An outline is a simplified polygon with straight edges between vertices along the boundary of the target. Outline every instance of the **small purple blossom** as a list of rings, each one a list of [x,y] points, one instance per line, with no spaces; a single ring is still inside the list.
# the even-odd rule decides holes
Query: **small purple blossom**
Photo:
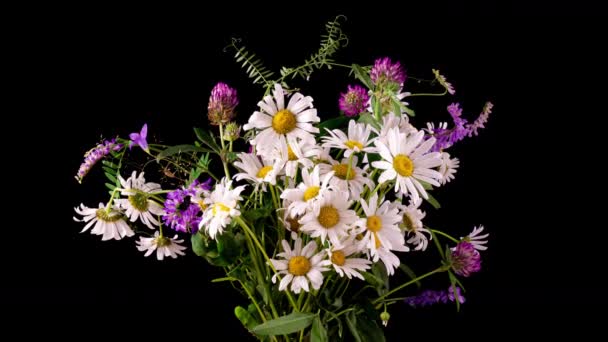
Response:
[[[436,127],[431,124],[427,124],[429,135],[436,138],[436,142],[433,146],[432,151],[434,152],[441,151],[450,147],[468,136],[477,135],[479,128],[484,128],[492,109],[493,104],[487,101],[482,112],[473,124],[469,124],[467,120],[462,117],[462,109],[458,103],[452,103],[447,109],[453,121],[454,127],[449,129],[447,127],[447,123],[440,124]]]
[[[493,105],[491,102],[487,102],[484,106],[482,111],[476,120],[471,124],[467,126],[468,134],[469,138],[473,135],[478,135],[478,129],[483,128],[485,128],[485,122],[486,124],[489,117],[489,116],[492,112]]]
[[[478,251],[476,250],[474,245],[469,242],[465,241],[460,241],[451,251],[451,264],[453,269],[455,273],[464,277],[469,277],[473,273],[478,272],[481,268],[481,257]]]
[[[448,290],[434,291],[436,290],[426,290],[416,296],[406,298],[404,301],[407,305],[408,304],[413,307],[422,307],[429,306],[434,304],[441,303],[455,302],[457,296],[459,303],[464,303],[465,299],[461,292],[460,288],[456,286],[456,296],[454,296],[454,292],[453,287],[450,286]]]
[[[399,61],[393,63],[388,57],[384,57],[376,60],[374,65],[370,72],[370,76],[372,81],[375,85],[393,83],[395,83],[402,86],[406,79],[406,75]]]
[[[196,179],[189,187],[180,188],[168,193],[164,205],[165,214],[163,217],[164,223],[176,231],[196,233],[200,222],[202,220],[203,206],[201,195],[210,189],[211,178],[206,181],[200,184]]]
[[[239,102],[236,89],[232,88],[226,84],[221,82],[218,82],[211,91],[211,95],[209,99],[208,110],[208,118],[211,124],[216,125],[227,123],[233,119],[234,115],[234,111]]]
[[[149,150],[148,144],[147,141],[147,124],[144,124],[140,132],[138,133],[136,132],[129,135],[130,140],[129,147],[131,149],[133,145],[138,146],[140,146],[144,151],[148,152]]]
[[[85,158],[83,162],[80,166],[76,176],[75,177],[80,184],[85,176],[86,176],[91,169],[98,161],[106,156],[112,151],[117,151],[122,148],[122,144],[116,144],[116,138],[111,140],[106,140],[92,149],[85,153]]]
[[[351,117],[355,116],[359,114],[365,110],[369,97],[367,90],[359,85],[355,85],[353,86],[349,85],[347,93],[341,93],[341,96],[339,100],[339,108],[343,111],[346,116]]]

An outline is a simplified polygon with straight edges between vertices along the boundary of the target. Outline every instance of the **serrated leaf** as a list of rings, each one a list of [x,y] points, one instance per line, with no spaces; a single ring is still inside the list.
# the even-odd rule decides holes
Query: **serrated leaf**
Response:
[[[316,314],[308,313],[295,312],[290,314],[268,321],[253,328],[251,331],[256,334],[265,336],[268,335],[282,335],[297,332],[304,329],[309,326],[317,315]]]
[[[172,146],[166,149],[159,153],[157,157],[157,161],[159,161],[165,158],[172,156],[176,154],[191,152],[212,152],[211,150],[195,146],[196,145],[175,145],[177,146]]]
[[[313,319],[310,337],[310,341],[313,342],[327,342],[328,340],[327,331],[326,329],[321,322],[321,321],[318,316]]]

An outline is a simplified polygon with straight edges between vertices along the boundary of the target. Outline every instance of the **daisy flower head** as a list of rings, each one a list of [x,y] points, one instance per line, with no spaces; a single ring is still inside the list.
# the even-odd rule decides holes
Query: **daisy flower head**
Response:
[[[172,238],[168,238],[163,236],[160,236],[159,231],[155,231],[154,237],[145,238],[147,237],[140,237],[139,241],[136,241],[138,250],[144,252],[146,257],[150,255],[155,251],[157,259],[161,261],[166,257],[177,258],[178,255],[185,255],[183,251],[187,248],[181,245],[184,241],[176,235]]]
[[[460,239],[468,242],[473,245],[475,249],[480,251],[487,250],[486,244],[488,243],[487,237],[488,239],[489,234],[480,234],[484,231],[484,226],[480,225],[479,227],[475,227],[471,233],[465,237]]]
[[[310,233],[311,237],[320,237],[323,244],[327,238],[334,246],[341,246],[341,238],[346,237],[351,229],[357,221],[358,217],[354,210],[349,209],[352,203],[349,199],[348,192],[338,190],[336,191],[328,191],[315,205],[314,209],[308,211],[300,220],[301,226],[300,230],[307,233]]]
[[[303,290],[309,293],[309,281],[312,285],[313,289],[318,290],[321,286],[323,282],[323,272],[328,270],[327,266],[328,262],[324,259],[325,251],[317,252],[317,244],[313,239],[302,249],[302,239],[296,238],[293,250],[286,240],[282,240],[283,252],[276,255],[284,260],[270,258],[270,261],[277,272],[272,278],[272,282],[275,283],[279,275],[282,276],[279,286],[279,291],[285,291],[291,282],[291,291],[297,294]]]
[[[351,117],[355,116],[365,111],[369,97],[367,89],[359,85],[349,85],[346,93],[341,93],[339,101],[339,107],[341,111],[343,111],[346,116]]]
[[[414,250],[426,250],[430,236],[432,239],[430,232],[423,225],[422,220],[425,216],[425,213],[418,208],[422,202],[422,198],[417,201],[410,201],[409,206],[402,206],[402,210],[401,212],[402,218],[401,227],[406,232],[406,236],[409,236],[407,243],[414,246]],[[428,238],[425,234],[429,235]]]
[[[279,169],[284,169],[286,177],[295,178],[299,167],[306,168],[312,168],[314,164],[313,160],[319,155],[320,151],[317,145],[310,141],[304,140],[296,141],[298,140],[290,140],[287,145],[276,145],[273,155],[274,162],[279,165]]]
[[[326,147],[335,148],[345,150],[344,155],[345,157],[349,157],[353,153],[365,152],[367,153],[376,152],[375,146],[369,146],[373,143],[374,139],[370,139],[370,134],[372,131],[372,127],[364,123],[357,123],[353,120],[350,119],[348,129],[348,137],[341,129],[327,130],[330,135],[323,138],[323,146]]]
[[[266,158],[262,157],[263,163],[259,158],[259,157],[252,153],[239,153],[238,157],[239,159],[233,163],[235,167],[245,172],[235,174],[233,178],[239,181],[243,179],[249,180],[255,184],[254,190],[261,186],[262,191],[266,191],[266,187],[264,183],[276,184],[276,178],[279,171],[279,165],[271,163],[273,162]]]
[[[118,207],[113,207],[108,209],[100,202],[98,209],[85,207],[82,203],[79,207],[75,208],[76,213],[82,216],[82,220],[75,217],[73,219],[78,222],[87,222],[84,228],[81,232],[85,232],[92,227],[91,234],[102,235],[102,240],[104,241],[112,239],[119,240],[126,236],[129,237],[134,235],[134,233],[124,219],[124,215],[120,212]]]
[[[204,204],[207,206],[203,214],[203,218],[199,225],[199,230],[204,228],[210,237],[214,239],[218,233],[222,234],[225,227],[231,223],[233,217],[241,216],[238,202],[243,198],[239,195],[247,186],[238,186],[232,190],[232,181],[227,181],[225,177],[220,182],[216,184],[215,188],[208,197],[204,199]]]
[[[302,169],[302,182],[295,188],[289,189],[285,189],[280,196],[283,199],[290,202],[289,206],[287,208],[287,213],[292,217],[303,215],[307,210],[312,210],[313,206],[321,199],[326,192],[330,190],[329,182],[332,176],[332,174],[325,175],[322,182],[321,181],[319,164],[313,168],[311,173],[306,169]]]
[[[454,95],[455,94],[455,90],[451,83],[447,82],[445,76],[441,75],[439,70],[435,69],[432,69],[433,74],[434,74],[436,79],[439,83],[442,87],[443,86],[450,95]]]
[[[342,247],[333,246],[327,249],[328,258],[335,271],[342,277],[346,276],[351,280],[353,276],[365,281],[363,276],[358,271],[364,271],[371,268],[371,261],[363,258],[358,258],[353,256],[360,250],[352,237],[350,237],[342,243]]]
[[[358,163],[358,157],[353,155],[348,158],[344,158],[341,163],[333,159],[328,160],[329,164],[319,164],[322,177],[333,172],[333,177],[330,178],[329,183],[332,186],[343,191],[348,192],[353,200],[358,200],[365,186],[369,187],[370,189],[374,188],[374,182],[368,177],[366,172],[367,166],[363,169],[356,166]]]
[[[441,185],[444,185],[450,181],[455,178],[454,176],[459,166],[459,158],[450,158],[450,154],[446,152],[441,152],[441,163],[438,170],[442,177],[439,181]]]
[[[441,179],[441,174],[432,168],[440,166],[441,162],[441,157],[439,152],[429,152],[435,142],[434,137],[423,141],[424,135],[423,131],[408,136],[404,133],[400,133],[397,128],[393,128],[387,134],[387,143],[377,140],[375,144],[383,160],[372,162],[372,166],[380,169],[385,170],[379,177],[379,183],[384,183],[391,180],[395,180],[395,192],[405,195],[409,194],[414,202],[421,196],[426,199],[428,195],[420,182],[421,181],[437,186],[441,185],[437,181]]]
[[[390,250],[382,246],[381,245],[376,251],[373,257],[373,261],[376,262],[379,260],[384,264],[388,275],[391,276],[395,273],[395,270],[399,267],[401,263],[399,257]]]
[[[132,223],[138,219],[149,228],[153,229],[160,224],[156,218],[165,214],[163,207],[158,203],[149,197],[156,194],[162,190],[159,184],[150,182],[146,183],[143,171],[138,176],[135,170],[132,174],[126,181],[118,174],[118,178],[122,186],[121,195],[128,197],[125,199],[117,199],[116,202],[121,208],[125,210],[125,214]]]
[[[313,134],[319,133],[319,128],[313,127],[313,123],[318,123],[320,119],[317,115],[317,111],[313,107],[313,99],[309,96],[306,97],[299,93],[294,93],[290,98],[286,107],[285,104],[285,93],[280,84],[275,84],[275,88],[273,92],[273,96],[268,95],[263,100],[258,103],[261,111],[255,111],[249,119],[248,123],[243,126],[244,130],[258,129],[257,135],[251,140],[251,144],[256,146],[258,153],[264,154],[271,151],[276,144],[286,145],[288,139],[314,140]]]
[[[389,114],[382,117],[383,123],[379,132],[374,129],[374,132],[379,136],[376,138],[387,144],[387,136],[389,131],[394,128],[398,128],[399,132],[408,135],[414,134],[418,132],[418,129],[413,126],[409,121],[409,117],[406,115],[399,115]]]
[[[390,201],[383,201],[378,199],[378,194],[374,193],[370,198],[368,203],[363,198],[360,201],[365,217],[358,221],[358,226],[362,228],[362,238],[360,241],[361,246],[370,251],[377,261],[377,251],[382,247],[389,250],[406,251],[410,250],[405,245],[405,240],[403,234],[398,226],[402,219],[396,207],[392,206]]]

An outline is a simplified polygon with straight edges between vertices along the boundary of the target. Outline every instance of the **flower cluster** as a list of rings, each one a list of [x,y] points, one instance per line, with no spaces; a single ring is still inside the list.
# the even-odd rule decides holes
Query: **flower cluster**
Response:
[[[471,276],[481,269],[481,251],[486,250],[488,234],[482,234],[483,227],[476,228],[468,235],[460,239],[424,224],[429,206],[439,208],[433,193],[455,179],[460,162],[446,150],[462,139],[475,135],[487,122],[493,104],[487,103],[479,117],[471,123],[466,120],[458,103],[447,106],[454,125],[426,123],[422,130],[409,118],[412,111],[404,99],[413,94],[405,91],[407,76],[400,63],[381,57],[370,67],[351,66],[358,83],[349,85],[341,95],[335,94],[335,101],[344,116],[329,120],[319,116],[312,97],[288,87],[285,80],[294,69],[284,69],[282,79],[265,83],[266,93],[251,112],[241,130],[235,110],[239,102],[237,91],[223,82],[212,88],[208,104],[208,122],[217,127],[219,136],[195,128],[198,141],[192,145],[166,146],[147,143],[147,125],[127,138],[107,141],[88,152],[76,178],[81,181],[93,165],[101,159],[111,193],[108,203],[92,208],[81,205],[75,209],[85,227],[104,240],[140,236],[135,246],[147,256],[156,252],[157,260],[184,255],[183,236],[189,237],[193,251],[213,265],[224,267],[228,275],[217,281],[229,281],[241,287],[250,304],[248,308],[239,307],[234,311],[246,327],[262,340],[266,334],[278,339],[293,332],[312,334],[309,325],[333,335],[331,325],[347,322],[353,336],[363,328],[352,322],[365,321],[380,330],[378,323],[388,324],[388,306],[399,301],[393,295],[419,280],[436,273],[448,273],[451,281],[447,291],[426,291],[419,295],[407,297],[405,302],[415,307],[448,302],[464,303],[460,279]],[[163,172],[175,180],[167,186],[145,181],[143,169],[128,170],[122,160],[142,151],[155,160]],[[421,253],[436,245],[442,258],[436,268],[418,276],[403,262],[405,253]],[[456,93],[453,87],[437,70],[433,70],[436,83],[445,89],[441,95]],[[389,286],[389,280],[401,269],[411,278],[408,282]],[[384,311],[371,318],[368,310],[358,310],[369,302]],[[174,238],[165,236],[169,228],[174,231]],[[221,167],[210,167],[215,159]],[[122,174],[132,172],[126,180]]]

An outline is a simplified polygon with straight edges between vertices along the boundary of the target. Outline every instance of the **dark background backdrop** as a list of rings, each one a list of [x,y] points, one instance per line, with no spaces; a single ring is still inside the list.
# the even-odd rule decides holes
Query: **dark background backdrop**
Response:
[[[486,99],[496,106],[485,131],[452,150],[462,163],[455,180],[436,194],[444,208],[439,213],[427,207],[427,223],[462,237],[475,225],[484,224],[491,234],[489,251],[483,254],[483,271],[466,280],[467,302],[458,314],[452,306],[415,310],[395,304],[387,333],[389,340],[400,340],[426,326],[441,327],[432,331],[473,331],[487,325],[515,334],[523,327],[574,328],[595,320],[588,306],[606,303],[601,273],[603,223],[591,220],[592,213],[600,210],[601,201],[579,192],[603,187],[602,154],[591,151],[603,146],[600,119],[606,112],[602,102],[606,57],[601,47],[605,42],[605,18],[566,16],[570,14],[596,14],[590,9],[559,8],[548,17],[547,9],[498,5],[445,5],[435,8],[407,4],[402,8],[315,7],[276,7],[283,15],[272,15],[267,8],[229,4],[208,10],[88,9],[76,16],[54,22],[40,50],[45,71],[43,84],[53,95],[48,110],[35,120],[46,149],[35,152],[37,164],[29,168],[31,179],[41,180],[44,162],[53,162],[46,185],[34,185],[22,201],[29,206],[13,215],[23,231],[35,224],[35,237],[12,236],[4,268],[3,301],[26,309],[26,315],[43,312],[45,319],[57,318],[70,325],[102,330],[106,327],[133,326],[135,331],[156,329],[155,322],[166,322],[175,329],[207,332],[220,328],[225,339],[248,336],[233,314],[233,306],[245,303],[229,286],[209,282],[222,273],[190,253],[186,257],[160,262],[137,251],[134,240],[103,242],[89,234],[78,234],[82,226],[71,221],[73,207],[83,202],[90,206],[107,199],[94,171],[80,187],[73,178],[83,155],[101,136],[126,135],[148,122],[150,138],[171,143],[189,143],[194,139],[191,126],[205,126],[207,101],[212,85],[221,80],[237,88],[241,99],[239,122],[245,122],[262,94],[259,88],[252,86],[224,48],[236,36],[276,71],[280,65],[296,65],[316,49],[324,23],[341,13],[349,18],[342,26],[351,43],[335,57],[339,62],[369,64],[377,57],[390,56],[401,61],[410,76],[431,79],[430,68],[439,68],[457,88],[455,98],[417,98],[409,101],[418,114],[413,123],[420,127],[428,120],[449,120],[445,107],[452,101],[462,102],[468,119],[476,117]],[[322,119],[336,115],[338,94],[352,81],[340,71],[317,72],[309,84],[296,84],[313,97]],[[434,255],[408,256],[414,265]],[[431,288],[442,288],[446,283],[442,280],[428,283]],[[405,89],[417,89],[411,79]],[[35,213],[42,201],[43,215]]]

